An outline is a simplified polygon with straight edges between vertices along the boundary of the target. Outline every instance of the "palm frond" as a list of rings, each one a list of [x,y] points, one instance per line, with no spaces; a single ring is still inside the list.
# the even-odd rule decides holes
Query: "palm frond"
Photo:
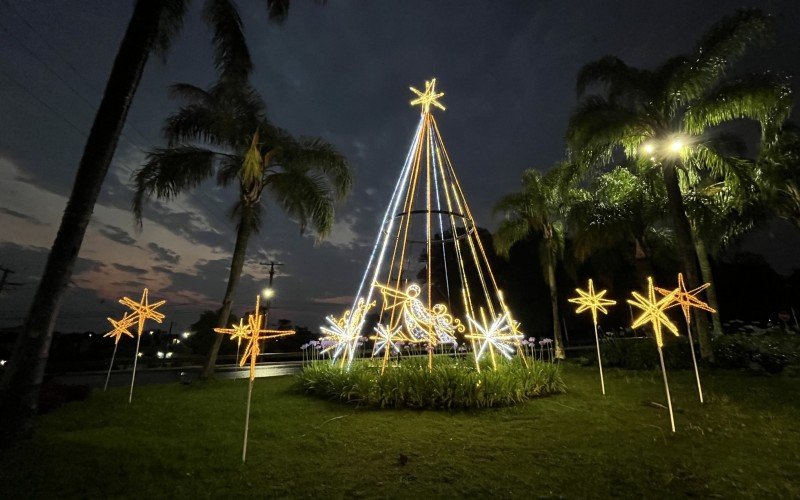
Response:
[[[508,257],[511,247],[517,242],[526,239],[531,231],[531,227],[525,219],[517,217],[518,218],[510,218],[501,222],[493,236],[494,247],[499,256]]]
[[[646,94],[652,83],[652,76],[650,72],[629,66],[620,59],[614,56],[607,55],[596,61],[587,64],[582,67],[577,76],[577,97],[583,96],[587,88],[594,84],[602,84],[606,86],[608,98],[613,102],[623,96],[627,97]]]
[[[217,72],[221,80],[245,81],[252,70],[252,62],[243,31],[242,21],[239,15],[236,5],[230,0],[206,0],[203,12],[204,19],[213,29],[214,61]]]
[[[319,138],[300,138],[292,148],[282,150],[279,159],[284,168],[306,170],[310,169],[323,174],[327,177],[335,193],[337,199],[342,199],[349,193],[353,182],[348,159],[343,155],[331,144]]]
[[[684,116],[683,126],[689,134],[702,134],[706,129],[727,121],[744,118],[756,121],[761,125],[762,135],[766,138],[776,134],[780,126],[788,117],[792,110],[793,100],[791,87],[786,78],[770,73],[750,75],[722,84],[711,94],[688,107]]]
[[[170,147],[185,142],[202,142],[225,147],[229,145],[229,131],[224,128],[225,120],[211,107],[200,105],[190,105],[182,107],[165,120],[162,132]]]
[[[164,61],[173,41],[182,29],[188,4],[188,0],[163,0],[161,3],[161,8],[153,49],[155,53]]]
[[[584,99],[570,118],[566,137],[569,148],[576,153],[577,160],[584,164],[591,165],[598,162],[607,163],[616,147],[622,147],[627,155],[633,156],[642,142],[655,135],[655,127],[645,115],[598,96],[591,96]]]
[[[329,234],[333,224],[334,216],[334,205],[333,194],[325,176],[318,173],[291,169],[271,174],[266,181],[266,187],[272,195],[272,199],[289,215],[297,219],[302,234],[310,224],[318,236],[323,237]]]
[[[702,97],[705,91],[723,77],[730,66],[744,55],[750,47],[767,40],[772,32],[772,20],[758,9],[742,9],[732,15],[724,17],[710,28],[699,41],[693,52],[687,59],[687,64],[680,67],[669,77],[671,94],[677,103],[686,104]]]
[[[277,24],[282,24],[288,16],[291,0],[267,0],[266,4],[269,20]]]
[[[174,83],[168,87],[168,94],[171,99],[180,99],[192,104],[210,105],[213,101],[213,95],[207,91],[197,86],[186,83]]]
[[[217,181],[220,186],[226,187],[239,178],[239,174],[241,170],[244,159],[241,155],[219,155],[219,164],[217,174]]]
[[[172,199],[184,190],[195,187],[208,178],[213,175],[215,152],[204,148],[185,146],[171,148],[162,148],[156,149],[149,153],[145,164],[134,172],[133,177],[135,192],[132,207],[137,223],[141,224],[144,201],[154,195],[161,199]]]

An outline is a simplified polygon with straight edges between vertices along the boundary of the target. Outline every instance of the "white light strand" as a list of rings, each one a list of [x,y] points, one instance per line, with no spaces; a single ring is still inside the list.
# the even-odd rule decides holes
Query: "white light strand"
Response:
[[[449,279],[447,265],[443,224],[441,210],[441,203],[440,199],[438,178],[436,174],[437,164],[434,143],[432,137],[432,130],[430,124],[428,126],[429,147],[431,150],[431,154],[433,165],[433,175],[435,190],[437,209],[438,213],[437,213],[440,229],[440,236],[442,248],[442,259],[444,267],[445,282],[448,300],[448,304],[451,305]],[[428,265],[430,266],[431,256],[427,256],[429,260]]]
[[[400,194],[406,190],[403,187],[407,185],[409,176],[411,171],[413,154],[417,147],[420,133],[424,120],[423,114],[416,129],[411,147],[405,160],[404,166],[395,188],[391,199],[383,218],[380,228],[386,227],[387,219],[389,224],[386,230],[375,267],[371,283],[377,279],[382,265],[390,235],[394,226],[395,214],[398,208],[400,199]],[[355,311],[358,300],[363,290],[366,279],[375,256],[381,239],[381,231],[379,229],[377,238],[356,295],[355,294],[354,301],[351,311]],[[350,350],[348,364],[351,363],[355,353],[355,344],[358,340],[354,338],[352,347]],[[373,292],[373,288],[371,284],[366,299],[366,303],[370,302]]]

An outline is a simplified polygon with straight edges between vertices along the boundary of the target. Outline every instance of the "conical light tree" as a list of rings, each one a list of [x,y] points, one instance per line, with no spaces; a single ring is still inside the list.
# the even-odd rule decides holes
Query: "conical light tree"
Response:
[[[404,163],[383,217],[377,238],[351,307],[340,317],[327,317],[328,326],[322,327],[324,338],[330,342],[331,358],[346,368],[355,356],[357,343],[373,306],[378,319],[375,334],[390,344],[401,341],[423,345],[427,349],[430,369],[435,349],[456,348],[459,334],[472,341],[478,368],[481,355],[492,359],[493,367],[497,356],[509,357],[518,350],[521,335],[499,289],[473,217],[432,113],[434,109],[445,110],[439,99],[445,94],[436,91],[436,79],[426,81],[425,91],[410,88],[415,95],[410,104],[421,107],[421,115]],[[383,356],[384,370],[394,349],[386,348],[373,351]],[[442,265],[432,265],[434,259],[440,260]]]

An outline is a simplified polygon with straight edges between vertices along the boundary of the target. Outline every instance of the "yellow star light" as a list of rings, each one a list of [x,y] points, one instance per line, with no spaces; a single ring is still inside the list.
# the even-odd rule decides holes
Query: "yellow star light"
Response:
[[[710,283],[706,283],[692,290],[687,290],[684,279],[683,274],[679,272],[678,277],[678,287],[673,290],[669,290],[657,287],[655,288],[663,297],[673,293],[673,302],[669,307],[680,305],[682,309],[687,325],[691,323],[691,319],[690,310],[692,307],[707,311],[711,313],[718,312],[696,296],[710,286]]]
[[[240,318],[239,324],[232,324],[230,328],[214,328],[214,332],[221,334],[230,335],[232,340],[240,341],[243,339],[247,339],[250,335],[250,327],[249,323],[244,325],[244,319]]]
[[[415,93],[418,97],[410,101],[411,106],[420,105],[424,115],[430,113],[430,107],[432,105],[444,111],[446,108],[437,100],[445,94],[442,92],[437,93],[435,88],[436,82],[436,78],[425,82],[425,91],[421,92],[413,87],[409,87],[411,91]]]
[[[579,296],[568,300],[571,303],[577,304],[579,306],[576,310],[576,313],[579,314],[587,310],[591,310],[594,323],[597,323],[597,314],[598,310],[605,314],[609,314],[605,306],[615,305],[617,301],[603,298],[607,291],[606,289],[595,294],[593,280],[589,278],[588,285],[588,291],[584,291],[577,288],[575,289]]]
[[[260,294],[256,299],[256,306],[254,312],[248,316],[247,337],[248,343],[240,361],[239,365],[243,366],[250,357],[250,381],[254,380],[255,376],[255,367],[258,355],[260,354],[260,341],[296,334],[294,330],[272,330],[262,328],[264,319],[264,315],[260,313]]]
[[[656,300],[655,292],[652,278],[648,276],[648,297],[646,298],[636,292],[631,292],[635,300],[626,300],[629,304],[636,307],[643,312],[632,324],[632,328],[637,328],[648,322],[650,322],[653,329],[658,347],[663,347],[662,327],[665,327],[675,335],[679,335],[678,330],[675,324],[671,322],[664,312],[672,303],[674,299],[675,291],[670,292],[660,300]]]
[[[127,297],[120,299],[119,303],[130,308],[134,312],[130,315],[131,321],[138,321],[138,335],[142,335],[144,323],[147,319],[151,319],[157,323],[161,323],[165,315],[155,310],[167,301],[163,300],[149,305],[149,290],[144,287],[142,298],[138,303]]]
[[[128,313],[126,313],[121,320],[115,320],[111,318],[106,318],[112,325],[113,329],[105,334],[104,337],[114,337],[116,345],[124,334],[132,338],[135,336],[128,329],[135,323],[135,319]]]

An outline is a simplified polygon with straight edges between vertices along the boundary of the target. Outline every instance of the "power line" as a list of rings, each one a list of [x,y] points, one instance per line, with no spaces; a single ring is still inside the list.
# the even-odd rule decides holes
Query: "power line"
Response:
[[[41,57],[31,48],[16,38],[0,16],[0,26],[11,38],[52,75],[81,100],[93,114],[96,114],[97,107],[71,84],[57,72]],[[7,0],[1,0],[28,28],[38,38],[54,52],[61,60],[66,65],[87,85],[100,92],[97,86],[84,77],[68,59],[42,35],[40,31]],[[35,94],[25,85],[12,76],[12,72],[8,71],[7,74],[10,80],[25,93],[47,110],[58,117],[82,136],[87,139],[89,134],[58,110]],[[194,191],[186,194],[189,196],[198,195],[202,198],[193,199],[207,210],[207,214],[222,222],[223,226],[228,226],[230,221],[223,217],[218,209],[210,206],[201,199],[205,197],[217,204],[208,194],[202,191]],[[132,121],[126,119],[126,124],[147,142],[155,143],[135,126]],[[121,132],[121,138],[143,153],[147,151],[128,137],[125,133]],[[131,176],[135,169],[122,160],[115,160],[123,168],[123,172]],[[190,209],[175,199],[171,202],[188,213],[193,213]],[[258,248],[268,256],[269,252],[258,242]]]
[[[66,57],[37,30],[16,8],[12,3],[7,0],[0,0],[32,31],[37,38],[50,48],[53,52],[66,66],[70,68],[75,75],[98,94],[102,96],[104,91],[84,77]],[[30,54],[60,80],[96,114],[97,106],[82,94],[65,79],[61,77],[58,73],[32,50],[21,42],[17,42]],[[129,126],[147,142],[156,143],[138,129],[132,122],[126,121],[126,125]],[[10,30],[5,30],[10,33]]]

